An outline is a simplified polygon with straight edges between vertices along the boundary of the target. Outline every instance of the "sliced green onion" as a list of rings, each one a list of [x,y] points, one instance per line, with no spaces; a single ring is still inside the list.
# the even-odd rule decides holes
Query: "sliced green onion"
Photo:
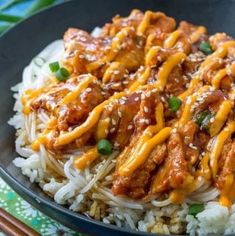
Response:
[[[189,206],[188,214],[191,215],[196,216],[196,215],[204,210],[204,205],[202,204],[193,204]]]
[[[200,128],[205,130],[208,131],[209,131],[209,127],[210,121],[213,116],[214,115],[210,114],[206,116],[202,123],[201,127]]]
[[[62,67],[60,68],[55,73],[55,77],[56,75],[57,80],[61,81],[65,81],[69,78],[70,74],[68,70]]]
[[[208,43],[210,42],[206,42],[204,41],[200,43],[199,47],[200,51],[201,51],[205,54],[207,54],[207,55],[212,53],[213,51],[210,44]]]
[[[168,100],[168,104],[169,108],[172,112],[176,112],[180,107],[182,102],[181,101],[180,99],[174,96],[170,97]]]
[[[201,125],[203,121],[206,117],[206,116],[210,114],[210,112],[208,111],[204,111],[202,112],[197,114],[196,116],[196,120],[195,120],[198,125],[201,126]]]
[[[204,111],[196,115],[196,117],[195,122],[199,125],[201,129],[208,130],[209,127],[208,126],[210,122],[210,120],[213,116],[211,112],[207,110],[208,111]]]
[[[41,57],[35,57],[33,60],[34,64],[39,67],[42,67],[45,63],[45,59]]]
[[[97,145],[97,148],[99,153],[105,155],[110,155],[112,152],[112,145],[110,141],[109,143],[109,141],[105,139],[101,139],[101,141],[100,139]]]
[[[60,66],[58,62],[53,62],[49,64],[49,67],[52,73],[54,73],[60,69]]]

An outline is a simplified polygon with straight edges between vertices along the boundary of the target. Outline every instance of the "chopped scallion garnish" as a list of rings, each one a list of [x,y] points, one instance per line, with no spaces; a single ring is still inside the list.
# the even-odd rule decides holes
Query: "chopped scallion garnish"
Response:
[[[61,81],[65,81],[69,78],[70,74],[68,70],[62,67],[60,68],[55,72],[55,77],[56,75],[57,80]]]
[[[112,146],[111,142],[106,139],[103,139],[99,140],[99,141],[97,145],[97,148],[99,153],[105,155],[110,155],[112,152]]]
[[[206,42],[204,41],[200,43],[199,47],[200,51],[201,51],[205,54],[207,55],[212,53],[213,52],[210,44],[208,43],[210,42]]]
[[[208,130],[209,127],[208,126],[210,122],[210,120],[213,116],[209,110],[205,110],[207,111],[204,111],[196,115],[196,117],[195,122],[199,125],[201,129]]]
[[[204,210],[204,205],[202,204],[193,204],[189,206],[188,214],[191,215],[196,216],[196,215]]]
[[[182,102],[181,101],[180,99],[174,96],[170,97],[168,100],[168,104],[169,108],[172,112],[176,112],[180,107]]]
[[[49,67],[52,73],[54,73],[60,69],[60,67],[59,62],[53,62],[49,64]]]

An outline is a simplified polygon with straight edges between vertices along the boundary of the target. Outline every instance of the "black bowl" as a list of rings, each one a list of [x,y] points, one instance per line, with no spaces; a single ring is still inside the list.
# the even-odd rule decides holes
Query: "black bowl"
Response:
[[[78,27],[90,31],[96,26],[101,26],[106,22],[110,21],[115,14],[126,15],[134,8],[145,10],[149,9],[162,11],[175,18],[179,21],[184,19],[196,24],[204,25],[208,28],[210,33],[219,32],[225,32],[235,37],[235,19],[234,15],[235,5],[235,0],[229,0],[225,1],[219,0],[134,0],[79,0],[68,2],[43,11],[22,22],[2,36],[0,40],[0,92],[1,96],[0,103],[0,176],[20,195],[34,206],[44,213],[71,228],[78,231],[94,235],[117,235],[149,235],[149,234],[122,229],[115,226],[109,225],[93,220],[69,210],[65,207],[58,205],[50,198],[46,196],[36,184],[30,183],[29,179],[22,175],[21,171],[12,164],[12,160],[17,156],[14,146],[15,133],[14,129],[7,124],[8,119],[13,115],[13,105],[14,101],[9,88],[20,81],[23,68],[27,65],[34,56],[48,44],[54,40],[62,37],[65,30],[69,27]]]

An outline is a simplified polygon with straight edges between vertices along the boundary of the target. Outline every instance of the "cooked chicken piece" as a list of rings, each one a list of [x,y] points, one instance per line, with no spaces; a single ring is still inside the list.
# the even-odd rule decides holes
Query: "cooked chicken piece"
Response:
[[[185,60],[182,66],[183,66],[184,73],[190,78],[188,79],[192,79],[194,75],[193,75],[200,67],[201,63],[205,60],[205,56],[202,52],[198,51],[197,52],[189,54],[189,55]]]
[[[123,67],[130,71],[136,70],[139,66],[143,64],[144,56],[144,38],[137,35],[135,31],[130,28],[125,28],[120,31],[119,35],[115,35],[113,38],[103,37],[94,37],[84,31],[77,29],[71,28],[65,33],[64,38],[66,52],[65,53],[64,64],[71,69],[74,74],[78,74],[83,73],[90,72],[100,78],[102,77],[110,62],[115,61],[121,63]]]
[[[186,160],[188,160],[189,161],[188,166],[192,167],[193,164],[195,164],[199,157],[200,151],[199,153],[200,147],[196,146],[196,142],[195,141],[197,132],[199,131],[198,126],[192,121],[190,121],[186,123],[186,125],[182,128],[181,133],[180,131],[182,137],[184,137],[183,141],[185,145],[185,152]]]
[[[213,50],[219,49],[217,48],[219,47],[224,43],[228,41],[231,41],[232,39],[232,38],[224,33],[217,33],[213,35],[209,38],[210,44]]]
[[[144,13],[139,10],[132,10],[129,16],[127,17],[121,17],[118,15],[117,15],[112,19],[112,23],[106,23],[104,27],[102,29],[101,36],[106,37],[113,37],[122,29],[126,27],[133,27],[136,29],[140,23],[143,18]]]
[[[160,168],[154,177],[153,181],[151,185],[151,192],[152,194],[164,192],[168,191],[172,189],[176,189],[181,187],[183,186],[185,182],[187,177],[190,176],[190,171],[189,173],[188,165],[185,154],[185,150],[182,138],[180,134],[178,133],[172,133],[167,144],[167,148],[168,154],[163,166]]]
[[[218,174],[218,178],[216,181],[217,186],[221,189],[222,189],[225,187],[226,179],[229,175],[233,175],[231,176],[235,177],[235,140],[229,139],[229,141],[228,139],[223,147],[222,153],[218,164],[219,169]]]
[[[186,34],[191,38],[192,46],[192,51],[194,52],[198,51],[198,48],[201,42],[204,41],[208,41],[208,36],[206,30],[206,28],[202,26],[197,26],[189,23],[185,21],[181,21],[179,25],[178,29],[182,31]]]
[[[107,68],[103,76],[102,80],[104,84],[103,87],[104,90],[107,91],[112,94],[115,92],[123,91],[126,87],[127,83],[124,82],[128,76],[128,72],[123,65],[119,62],[112,62]]]
[[[135,128],[134,123],[134,119],[139,110],[140,102],[140,94],[135,93],[128,96],[123,97],[116,102],[111,105],[108,105],[106,109],[103,112],[101,116],[100,120],[105,120],[103,119],[109,118],[110,120],[109,126],[107,131],[108,135],[107,138],[113,142],[116,146],[122,149],[124,147],[128,144],[131,136]]]
[[[168,77],[164,92],[165,94],[173,96],[171,95],[177,96],[185,91],[187,85],[190,81],[188,77],[186,76],[185,75],[183,70],[182,65],[177,65],[171,72]],[[159,67],[153,68],[151,71],[151,73],[148,79],[148,83],[153,83],[157,81],[157,76],[160,66]]]
[[[124,176],[120,176],[118,172],[119,167],[129,158],[131,154],[135,151],[136,145],[140,136],[145,129],[149,124],[155,124],[154,110],[159,99],[156,93],[151,93],[147,90],[141,97],[141,102],[139,105],[139,110],[134,119],[134,124],[135,130],[130,138],[131,142],[130,143],[122,152],[117,159],[116,170],[114,174],[114,181],[112,190],[115,195],[122,194],[130,196],[134,198],[139,198],[144,197],[149,191],[148,187],[151,179],[151,173],[156,167],[156,165],[160,165],[164,159],[166,152],[166,148],[165,144],[156,146],[150,155],[147,161],[130,176],[126,177]],[[135,184],[130,184],[135,180]]]
[[[156,146],[156,147],[151,153],[147,161],[138,169],[130,176],[127,177],[119,175],[116,171],[113,176],[114,181],[113,182],[112,191],[114,195],[126,195],[130,197],[135,199],[144,197],[148,194],[151,181],[151,177],[154,170],[155,171],[157,166],[158,166],[164,161],[167,151],[166,146],[167,145],[164,144]]]
[[[75,90],[78,85],[88,76],[86,75],[82,75],[68,80],[64,83],[59,83],[55,85],[50,86],[47,90],[47,92],[40,95],[31,102],[31,108],[36,111],[42,109],[54,115],[58,120],[58,124],[57,128],[60,130],[68,130],[68,128],[75,125],[79,125],[85,121],[90,111],[105,99],[104,95],[102,95],[102,91],[99,84],[96,80],[92,81],[87,88],[82,91],[80,95],[68,103],[62,103],[63,98],[71,92]]]
[[[129,144],[130,140],[133,138],[132,134],[136,135],[137,130],[142,132],[148,125],[155,123],[154,113],[155,107],[158,100],[158,96],[157,96],[156,92],[151,92],[149,89],[141,91],[132,93],[132,94],[122,97],[117,101],[112,104],[108,105],[103,112],[101,116],[100,120],[104,120],[108,117],[110,120],[107,132],[107,138],[113,142],[118,148],[122,149]]]
[[[111,48],[111,53],[114,51],[115,55],[113,59],[111,59],[120,63],[129,71],[136,71],[140,66],[144,64],[144,48],[145,40],[142,36],[138,36],[136,32],[131,28],[125,28],[119,32],[119,34],[123,32],[125,36],[120,43],[120,44],[117,49],[115,47],[115,49]],[[113,38],[113,42],[115,40],[117,36]],[[109,54],[110,50],[106,53]],[[117,50],[117,52],[115,52],[115,50]],[[127,29],[127,31],[124,30]]]
[[[90,72],[88,65],[95,62],[99,61],[100,59],[104,57],[106,51],[110,48],[111,42],[111,38],[97,38],[93,37],[88,33],[82,30],[74,28],[69,28],[66,32],[64,36],[65,53],[64,60],[64,64],[71,69],[73,74],[77,75],[78,74]]]
[[[122,28],[127,27],[133,27],[136,31],[146,15],[149,15],[150,21],[147,26],[146,33],[147,35],[158,30],[162,32],[172,32],[174,29],[176,24],[174,19],[170,17],[168,17],[164,14],[160,12],[152,13],[154,12],[146,12],[144,15],[141,11],[137,10],[133,10],[129,16],[127,17],[123,17],[123,18],[119,16],[118,15],[113,18],[113,23],[109,23],[104,26],[102,30],[102,36],[110,36],[112,37],[118,33]]]
[[[204,83],[207,84],[211,84],[211,82],[214,77],[219,70],[224,68],[225,63],[224,62],[221,58],[215,58],[205,69],[204,67],[202,73],[201,77],[202,77]]]
[[[212,91],[209,91],[203,94],[203,96],[201,96],[198,98],[199,100],[195,107],[194,113],[197,114],[205,110],[209,110],[211,113],[215,113],[218,111],[219,107],[224,100],[226,99],[226,95],[220,90],[216,90]]]
[[[181,65],[179,65],[175,67],[170,74],[167,80],[167,83],[165,88],[165,92],[168,94],[172,95],[177,96],[185,91],[186,87],[189,82],[188,76],[187,78],[184,74],[184,73],[183,69]]]

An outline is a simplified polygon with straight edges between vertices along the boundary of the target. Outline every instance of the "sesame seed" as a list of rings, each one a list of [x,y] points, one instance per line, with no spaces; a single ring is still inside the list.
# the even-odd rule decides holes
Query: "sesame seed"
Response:
[[[190,105],[192,101],[191,102],[191,97],[188,97],[186,101],[186,104],[189,105]]]
[[[138,121],[141,123],[145,123],[145,119],[142,118]]]
[[[88,89],[87,87],[85,91],[89,93],[90,92],[93,90],[89,87]]]
[[[110,133],[114,133],[115,132],[115,128],[111,128],[110,131]]]
[[[119,147],[121,145],[117,142],[115,142],[114,145],[115,147]]]
[[[119,87],[121,85],[119,81],[118,83],[113,84],[114,87]]]
[[[125,100],[120,99],[119,102],[121,105],[125,104]]]
[[[148,113],[149,109],[145,106],[144,107],[144,112]]]
[[[111,121],[112,125],[116,125],[117,123],[113,118]]]
[[[133,125],[128,125],[127,129],[130,130],[133,128]]]
[[[161,57],[159,56],[157,56],[157,60],[160,61],[161,61]]]
[[[139,97],[135,97],[134,100],[135,101],[139,101]]]
[[[216,120],[215,119],[213,116],[210,120],[211,124],[212,123]]]
[[[177,131],[177,129],[175,127],[173,130],[172,128],[172,133],[176,133]]]
[[[189,147],[195,150],[197,150],[197,147],[192,144],[191,142],[189,145]]]
[[[150,120],[146,119],[145,118],[145,123],[148,124],[150,124]]]
[[[86,40],[86,38],[84,37],[80,37],[82,36],[79,37],[80,41],[85,42]]]

